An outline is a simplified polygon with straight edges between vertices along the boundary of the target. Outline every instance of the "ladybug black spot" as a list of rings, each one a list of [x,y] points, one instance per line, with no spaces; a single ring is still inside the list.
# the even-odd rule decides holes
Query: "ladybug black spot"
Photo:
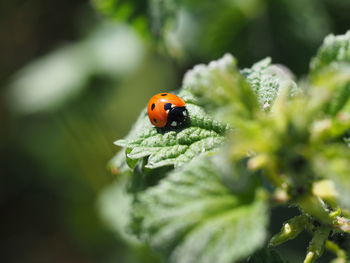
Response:
[[[162,96],[167,96],[168,94],[167,93],[163,93],[163,94],[160,95]]]
[[[171,110],[172,108],[172,104],[171,103],[167,103],[165,104],[164,105],[164,110]]]
[[[151,106],[151,110],[154,110],[155,106],[154,102]]]
[[[153,121],[156,123],[157,123],[157,121],[154,117]]]

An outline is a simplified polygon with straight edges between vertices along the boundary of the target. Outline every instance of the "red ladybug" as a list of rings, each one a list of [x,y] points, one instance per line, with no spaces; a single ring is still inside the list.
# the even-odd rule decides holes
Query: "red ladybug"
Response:
[[[179,97],[173,94],[167,93],[160,93],[153,96],[148,103],[148,116],[151,123],[155,126],[159,128],[168,127],[174,127],[172,128],[178,127],[184,124],[188,114],[185,106],[185,102]]]

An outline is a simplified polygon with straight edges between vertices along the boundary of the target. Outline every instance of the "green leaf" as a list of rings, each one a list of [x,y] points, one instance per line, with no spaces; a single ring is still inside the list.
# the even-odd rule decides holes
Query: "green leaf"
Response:
[[[256,64],[251,68],[243,71],[248,80],[252,85],[253,91],[237,68],[235,58],[228,54],[222,58],[205,65],[198,65],[186,73],[183,83],[183,89],[178,93],[186,102],[190,117],[190,123],[185,129],[174,131],[164,131],[155,128],[150,125],[146,116],[144,116],[139,135],[135,138],[129,138],[117,141],[116,144],[127,149],[127,160],[132,169],[136,164],[135,160],[148,157],[147,168],[155,168],[170,165],[179,166],[189,161],[203,151],[210,151],[221,144],[228,129],[228,126],[216,121],[216,119],[234,123],[234,118],[251,118],[260,109],[254,91],[264,104],[272,102],[282,87],[296,87],[289,74],[274,65],[270,65],[270,60],[266,59]],[[210,113],[214,118],[210,117],[206,112]],[[269,77],[274,79],[268,81]]]
[[[150,187],[157,185],[161,179],[165,177],[173,168],[174,167],[169,166],[165,166],[157,168],[151,169],[144,166],[147,162],[147,158],[144,158],[138,162],[137,161],[137,165],[133,168],[133,172],[129,179],[130,183],[129,181],[128,191],[136,197],[138,193],[139,193]]]
[[[109,162],[108,164],[108,168],[113,171],[113,170],[118,172],[116,173],[123,173],[129,171],[131,171],[130,168],[134,168],[137,162],[137,160],[130,160],[132,159],[127,160],[126,155],[126,149],[127,148],[123,147],[123,149],[118,152]],[[132,127],[127,135],[125,136],[124,140],[120,140],[115,143],[122,146],[124,146],[116,143],[119,142],[124,141],[133,140],[137,138],[138,134],[142,133],[145,127],[149,126],[149,121],[147,115],[146,110],[143,110],[138,117],[135,123]]]
[[[341,203],[348,208],[350,208],[350,182],[349,178],[350,164],[350,148],[345,145],[337,144],[329,145],[315,155],[313,159],[313,164],[315,172],[320,176],[327,178],[333,181],[339,194],[338,198]]]
[[[269,246],[276,246],[293,239],[297,237],[301,232],[308,228],[310,228],[311,223],[310,222],[310,218],[303,214],[302,215],[296,216],[284,223],[279,233],[275,234],[271,239],[269,243]]]
[[[251,87],[257,95],[260,104],[265,110],[270,108],[275,99],[283,88],[288,88],[292,95],[297,92],[297,85],[293,80],[293,76],[291,72],[285,67],[278,65],[271,64],[271,58],[268,57],[256,63],[250,68],[243,69],[241,72],[246,78]]]
[[[143,11],[144,13],[147,8],[147,1],[143,1],[127,0],[92,0],[93,5],[96,9],[98,11],[107,16],[111,18],[118,19],[127,20],[130,18],[138,16],[142,14],[143,16]]]
[[[258,108],[258,103],[253,92],[237,69],[235,60],[232,56],[227,54],[222,58],[207,65],[199,65],[187,73],[183,82],[183,89],[178,93],[186,102],[190,120],[187,127],[181,130],[163,130],[152,127],[148,120],[145,111],[142,113],[137,125],[138,128],[134,127],[131,132],[133,136],[129,136],[123,140],[118,140],[115,144],[123,147],[127,155],[126,161],[131,169],[134,167],[139,159],[146,157],[149,158],[145,168],[154,168],[172,165],[176,167],[181,165],[189,161],[204,151],[209,151],[214,149],[221,145],[230,126],[217,121],[216,119],[230,120],[234,114],[251,116]],[[112,160],[111,168],[115,167],[120,170],[125,170],[123,159],[120,155]],[[211,115],[207,114],[208,111]]]
[[[328,237],[330,232],[330,228],[325,226],[320,226],[322,227],[317,228],[313,234],[313,237],[308,247],[307,252],[306,259],[305,257],[304,263],[311,263],[313,262],[323,254],[325,243]]]
[[[125,149],[124,148],[118,152],[108,163],[107,165],[107,169],[113,174],[118,174],[131,173],[131,170],[129,166],[126,161]]]
[[[215,163],[217,167],[217,171],[222,181],[225,185],[227,187],[234,193],[243,193],[247,191],[253,187],[255,187],[257,177],[255,173],[247,168],[247,162],[248,158],[244,158],[236,162],[232,162],[232,161],[229,157],[230,150],[229,147],[230,143],[226,143],[224,147],[220,148],[220,150],[212,156],[212,159]]]
[[[231,54],[226,54],[221,58],[206,65],[202,64],[196,66],[191,70],[186,73],[183,82],[183,91],[192,93],[198,100],[198,105],[204,108],[217,119],[227,122],[231,120],[234,117],[252,118],[255,113],[259,108],[257,99],[253,91],[240,73],[237,67],[235,58]]]
[[[333,63],[328,66],[323,68],[316,73],[311,76],[311,80],[313,87],[312,91],[315,93],[312,96],[317,98],[318,94],[324,93],[323,100],[324,101],[320,100],[320,102],[324,103],[324,111],[328,114],[334,116],[345,107],[349,104],[350,92],[350,63]]]
[[[134,223],[131,228],[141,239],[151,245],[155,249],[164,253],[169,257],[169,261],[174,263],[209,262],[230,263],[247,256],[263,245],[266,237],[266,228],[268,220],[268,210],[265,193],[258,189],[240,196],[234,195],[220,180],[215,163],[208,158],[202,157],[185,166],[183,170],[177,170],[171,173],[155,187],[150,188],[140,195],[134,209]]]
[[[350,114],[342,113],[343,114],[338,114],[332,118],[328,118],[314,121],[311,130],[311,139],[314,141],[318,141],[325,142],[341,138],[344,136],[346,137],[343,139],[347,144],[347,135],[350,130]]]
[[[97,207],[101,218],[106,225],[118,235],[118,239],[122,239],[126,244],[127,253],[132,255],[132,258],[128,257],[128,262],[151,263],[155,263],[162,262],[158,255],[153,252],[146,244],[142,244],[134,234],[129,231],[127,226],[130,224],[131,216],[131,212],[133,201],[133,196],[129,194],[127,190],[128,180],[131,177],[125,176],[119,176],[118,180],[104,188],[100,193],[97,200]]]
[[[132,195],[127,194],[127,177],[119,177],[117,182],[108,186],[109,187],[104,188],[99,197],[98,202],[98,209],[100,210],[100,214],[105,223],[111,227],[115,231],[126,241],[133,244],[140,244],[136,236],[126,231],[127,230],[127,226],[130,222],[130,212],[132,208],[132,203],[133,199]],[[116,207],[116,201],[118,204]]]
[[[332,34],[326,37],[322,45],[318,51],[316,57],[312,59],[311,66],[311,73],[314,73],[334,62],[350,62],[350,30],[346,34],[342,35],[338,35],[336,36]]]
[[[327,87],[332,92],[332,96],[326,108],[326,112],[332,115],[337,114],[347,103],[349,106],[350,90],[350,30],[346,34],[337,36],[331,35],[326,37],[323,44],[318,51],[316,56],[311,63],[310,77],[312,85],[319,87]]]
[[[146,168],[157,168],[157,167],[173,165],[176,167],[188,162],[203,152],[213,150],[223,143],[225,134],[229,130],[229,126],[215,120],[205,113],[203,109],[193,104],[188,103],[186,105],[189,115],[189,123],[187,127],[177,130],[162,130],[151,126],[147,116],[143,116],[143,120],[139,122],[145,124],[141,127],[141,131],[136,138],[130,139],[118,140],[115,144],[127,148],[127,158],[131,160],[137,160],[148,156]]]
[[[316,87],[326,88],[330,90],[333,96],[327,106],[326,111],[332,115],[335,115],[346,103],[350,95],[349,74],[350,50],[350,31],[343,35],[337,35],[339,36],[330,35],[325,38],[324,42],[311,62],[310,69],[310,76],[311,84]]]

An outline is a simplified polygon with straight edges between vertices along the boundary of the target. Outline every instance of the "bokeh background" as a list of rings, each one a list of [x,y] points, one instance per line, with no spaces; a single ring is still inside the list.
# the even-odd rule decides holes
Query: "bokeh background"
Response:
[[[28,263],[65,262],[69,263],[156,262],[150,252],[119,232],[125,216],[122,193],[115,191],[119,176],[108,169],[107,163],[118,150],[112,142],[124,136],[151,95],[158,92],[180,88],[183,73],[197,63],[205,63],[228,52],[237,57],[241,69],[267,56],[271,56],[274,63],[286,64],[299,78],[307,73],[309,61],[328,33],[343,34],[350,28],[350,1],[346,0],[201,0],[162,1],[112,0],[95,0],[91,2],[80,0],[2,0],[0,4],[0,228],[0,263]],[[293,251],[284,251],[293,259],[303,256],[308,237],[302,237],[294,246]],[[272,216],[276,226],[272,231],[276,232],[291,210],[275,210]]]

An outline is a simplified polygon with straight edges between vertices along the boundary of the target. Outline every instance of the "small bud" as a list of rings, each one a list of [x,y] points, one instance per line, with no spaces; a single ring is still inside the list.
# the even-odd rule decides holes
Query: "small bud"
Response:
[[[292,239],[296,238],[305,228],[309,223],[309,218],[305,215],[301,215],[293,218],[289,220],[285,223],[284,224],[281,229],[280,232],[272,237],[269,243],[269,246],[276,246],[285,242]]]
[[[287,203],[285,202],[289,201],[290,197],[287,192],[287,191],[283,190],[285,189],[278,188],[274,191],[273,196],[273,200],[277,202],[278,203]]]

